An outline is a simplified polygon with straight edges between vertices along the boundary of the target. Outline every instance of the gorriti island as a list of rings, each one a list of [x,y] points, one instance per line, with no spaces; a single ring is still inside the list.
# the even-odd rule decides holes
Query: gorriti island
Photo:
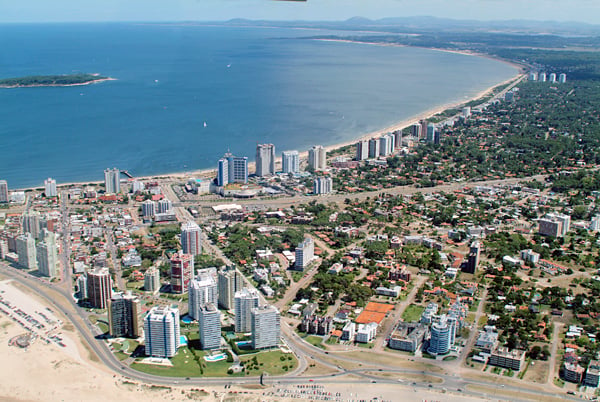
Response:
[[[86,85],[98,83],[111,80],[115,80],[114,78],[106,77],[96,73],[92,74],[86,73],[76,73],[78,74],[58,75],[45,75],[27,76],[15,78],[10,78],[0,79],[0,88],[17,88],[40,87],[52,87],[75,86]]]

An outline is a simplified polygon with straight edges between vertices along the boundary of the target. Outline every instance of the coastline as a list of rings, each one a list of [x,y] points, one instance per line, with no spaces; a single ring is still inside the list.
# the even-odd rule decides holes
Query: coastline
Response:
[[[423,119],[428,119],[449,109],[453,109],[463,105],[483,98],[492,92],[495,88],[514,82],[525,75],[523,66],[515,63],[488,55],[467,51],[441,49],[437,48],[425,48],[431,50],[473,56],[482,57],[507,64],[517,69],[517,73],[510,78],[482,90],[470,98],[444,104],[431,108],[386,127],[365,133],[339,143],[323,146],[327,152],[354,144],[359,141],[369,139],[380,136],[386,133],[404,129]],[[135,176],[135,180],[153,180],[197,178],[210,179],[216,177],[217,167],[213,167],[187,171],[169,172],[140,176]],[[392,44],[373,42],[365,42],[342,39],[320,39],[316,38],[311,40],[360,44],[373,46],[408,47],[400,44]],[[103,180],[87,180],[62,183],[58,183],[58,187],[82,186],[87,184],[96,185],[103,183]],[[79,84],[57,85],[39,85],[42,86],[81,86],[105,81],[118,80],[114,78],[108,77]],[[306,161],[308,157],[308,150],[299,151],[300,161]],[[248,172],[255,172],[255,161],[248,161]],[[25,191],[43,187],[42,182],[41,185],[14,189]],[[276,160],[276,166],[281,166],[281,160]]]
[[[366,133],[343,142],[324,146],[326,151],[330,152],[340,148],[352,145],[361,140],[367,140],[391,132],[404,129],[423,119],[428,119],[449,109],[453,109],[470,102],[479,100],[490,94],[496,88],[513,82],[524,75],[521,71],[514,76],[506,80],[489,87],[479,92],[469,99],[451,102],[429,109],[418,114],[402,120],[392,125]],[[141,176],[135,176],[135,180],[153,180],[176,179],[184,179],[192,177],[199,178],[215,178],[217,170],[215,167],[201,169],[188,171],[170,172]],[[57,187],[81,186],[89,184],[95,185],[102,184],[103,180],[91,181],[80,181],[63,183],[59,183]],[[308,150],[299,151],[299,156],[302,161],[308,159]],[[249,172],[255,170],[255,161],[248,161],[248,168]],[[43,187],[43,185],[34,187],[22,188],[19,190],[31,190],[37,188]],[[280,167],[281,161],[277,160],[275,165]]]

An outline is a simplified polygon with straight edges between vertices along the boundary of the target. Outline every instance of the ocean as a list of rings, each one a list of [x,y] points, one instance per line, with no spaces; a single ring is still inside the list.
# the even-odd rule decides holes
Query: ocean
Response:
[[[486,88],[514,76],[518,70],[508,64],[485,58],[425,49],[377,46],[362,44],[306,40],[299,37],[331,33],[294,29],[190,25],[122,24],[48,24],[0,25],[0,78],[34,75],[67,74],[78,72],[97,73],[118,79],[89,86],[0,89],[0,179],[7,179],[10,188],[40,186],[48,176],[60,182],[103,180],[104,168],[117,167],[138,176],[189,171],[214,167],[218,159],[227,151],[254,160],[256,143],[274,143],[279,156],[282,150],[305,150],[316,144],[326,145],[337,144],[385,127],[440,105],[467,99]]]

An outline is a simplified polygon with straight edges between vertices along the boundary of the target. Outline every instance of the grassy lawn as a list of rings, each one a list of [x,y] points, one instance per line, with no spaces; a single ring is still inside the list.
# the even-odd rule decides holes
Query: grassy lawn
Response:
[[[375,346],[374,345],[373,343],[367,343],[355,342],[355,345],[362,348],[369,349],[371,349]]]
[[[330,336],[325,343],[327,344],[331,344],[331,345],[339,343],[339,338],[338,338],[334,336]]]
[[[296,368],[298,363],[295,357],[291,354],[285,354],[279,350],[262,352],[257,353],[253,355],[245,356],[241,361],[245,363],[247,374],[234,374],[230,375],[226,373],[232,363],[225,360],[217,362],[207,362],[203,359],[205,352],[199,350],[195,351],[191,351],[186,347],[182,347],[178,352],[176,356],[171,359],[172,367],[138,363],[134,363],[130,366],[136,370],[150,374],[171,377],[220,377],[229,376],[234,377],[246,375],[258,375],[264,372],[274,375],[284,374]],[[258,366],[252,362],[255,356]],[[201,373],[198,363],[203,367]],[[121,360],[119,355],[120,351],[115,354]],[[198,358],[197,362],[194,357]]]
[[[323,338],[319,336],[312,335],[308,335],[303,339],[312,345],[318,347],[322,349],[326,349],[325,348],[322,343],[323,342]]]
[[[105,334],[109,332],[109,328],[108,324],[102,321],[97,321],[96,326],[101,330],[103,334]]]
[[[201,376],[199,365],[194,360],[194,355],[186,348],[180,348],[177,354],[171,359],[172,367],[138,363],[131,364],[131,367],[136,370],[149,374],[171,377],[197,377]]]
[[[415,322],[419,320],[423,311],[425,310],[425,307],[418,305],[408,305],[402,314],[402,319],[406,322]]]
[[[114,352],[114,354],[120,362],[128,358],[130,356],[120,351],[116,351],[118,352]]]
[[[275,351],[262,352],[252,356],[246,356],[241,360],[244,364],[248,375],[258,375],[264,372],[274,375],[284,374],[291,371],[297,367],[297,361],[292,354],[286,354],[278,350],[273,350]],[[258,363],[258,368],[252,362],[255,356]]]

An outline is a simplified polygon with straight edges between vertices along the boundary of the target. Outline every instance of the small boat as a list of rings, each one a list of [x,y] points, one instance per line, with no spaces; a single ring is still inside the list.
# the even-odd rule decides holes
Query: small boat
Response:
[[[204,127],[207,127],[207,123],[205,121],[203,124]]]
[[[227,68],[230,68],[232,64],[231,63],[227,65]]]

